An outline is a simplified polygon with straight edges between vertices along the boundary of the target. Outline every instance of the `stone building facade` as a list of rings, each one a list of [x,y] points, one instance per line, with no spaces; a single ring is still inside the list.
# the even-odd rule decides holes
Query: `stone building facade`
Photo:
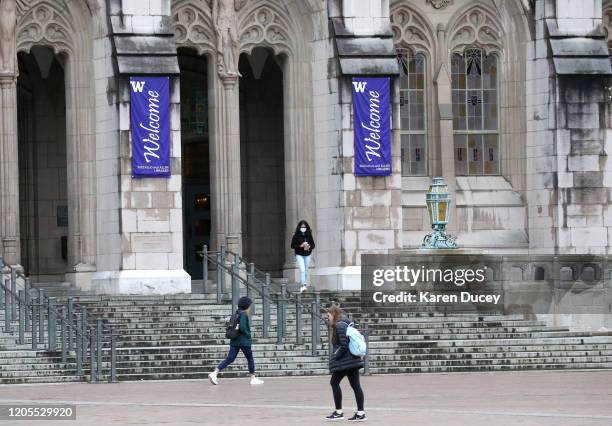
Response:
[[[293,277],[296,269],[288,242],[300,218],[313,226],[317,243],[311,281],[320,288],[353,289],[359,286],[360,254],[389,253],[418,247],[429,227],[424,196],[433,176],[444,176],[454,196],[450,228],[466,251],[509,254],[608,254],[612,243],[612,165],[606,165],[612,128],[609,46],[612,39],[612,3],[593,0],[136,0],[0,0],[0,179],[1,255],[9,263],[22,266],[37,281],[70,281],[83,288],[115,293],[161,293],[190,291],[190,280],[201,276],[197,252],[203,244],[227,247],[279,276]],[[129,76],[157,75],[170,76],[171,177],[132,179]],[[355,75],[392,77],[392,176],[355,177],[351,77]]]

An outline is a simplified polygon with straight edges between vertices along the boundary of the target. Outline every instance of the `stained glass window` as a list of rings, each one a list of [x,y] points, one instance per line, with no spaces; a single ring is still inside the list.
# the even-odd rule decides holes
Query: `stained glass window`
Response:
[[[455,169],[457,175],[492,175],[499,174],[498,92],[498,66],[497,55],[486,55],[482,49],[476,48],[468,48],[463,54],[453,53],[451,68],[452,76],[452,92],[454,135]]]
[[[426,108],[425,97],[425,57],[421,54],[414,55],[408,49],[397,49],[397,58],[399,67],[400,83],[400,119],[402,172],[402,176],[422,176],[427,174]]]

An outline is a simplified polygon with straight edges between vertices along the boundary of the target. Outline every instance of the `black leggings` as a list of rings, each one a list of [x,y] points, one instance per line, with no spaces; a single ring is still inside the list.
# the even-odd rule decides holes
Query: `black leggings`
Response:
[[[332,388],[336,410],[342,410],[342,393],[340,385],[341,380],[346,376],[355,394],[358,411],[364,411],[364,395],[360,385],[359,372],[359,368],[355,368],[339,372],[334,372],[331,377],[330,383]]]

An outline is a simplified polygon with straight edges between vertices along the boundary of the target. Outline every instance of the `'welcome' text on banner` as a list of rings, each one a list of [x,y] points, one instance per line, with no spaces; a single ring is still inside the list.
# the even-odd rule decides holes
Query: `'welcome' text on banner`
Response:
[[[171,173],[170,168],[170,131],[169,100],[169,77],[136,77],[130,77],[131,105],[132,155],[132,177],[169,177]]]
[[[390,108],[390,78],[369,78],[355,77],[352,81],[352,88],[354,107],[355,160],[354,171],[355,176],[388,176],[392,174],[391,155],[391,131]]]

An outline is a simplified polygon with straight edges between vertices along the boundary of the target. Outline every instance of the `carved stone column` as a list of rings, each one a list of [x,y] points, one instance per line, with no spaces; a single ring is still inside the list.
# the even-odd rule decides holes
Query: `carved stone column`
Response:
[[[213,160],[211,182],[212,192],[213,230],[215,245],[225,245],[227,249],[241,254],[242,244],[240,158],[240,125],[238,76],[219,75],[215,73],[215,81],[213,85],[214,95],[214,124],[212,146],[212,156]]]
[[[294,253],[290,246],[291,239],[298,221],[305,220],[315,228],[315,203],[313,183],[314,168],[313,131],[312,124],[309,119],[311,114],[312,102],[304,82],[307,78],[302,64],[298,63],[294,57],[288,57],[283,66],[284,116],[285,192],[286,208],[285,257],[284,269],[295,270],[295,260]],[[317,260],[315,255],[313,260]]]
[[[0,75],[0,208],[1,254],[5,262],[12,265],[20,265],[19,206],[18,142],[17,121],[17,105],[16,74]]]
[[[447,67],[444,52],[439,52],[439,61],[442,65],[438,70],[435,81],[437,96],[439,118],[440,144],[440,163],[441,173],[439,173],[444,179],[453,198],[453,203],[456,203],[456,187],[455,164],[452,101],[452,83],[451,76]],[[457,228],[457,211],[456,204],[454,204],[450,214],[448,229],[453,230]],[[446,31],[444,26],[440,24],[437,28],[437,32],[438,42],[442,45],[446,45]]]

